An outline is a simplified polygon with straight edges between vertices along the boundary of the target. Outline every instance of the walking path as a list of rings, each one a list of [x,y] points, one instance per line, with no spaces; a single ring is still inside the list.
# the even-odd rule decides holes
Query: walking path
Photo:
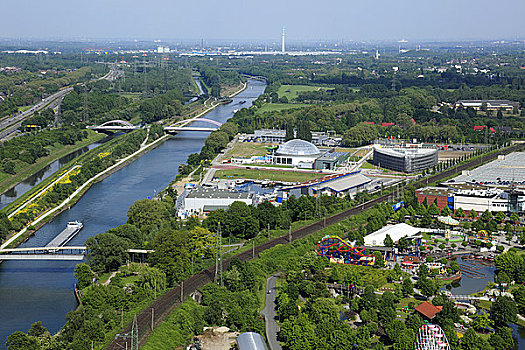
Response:
[[[22,205],[19,207],[14,211],[8,215],[8,218],[11,218],[23,209],[29,205],[36,199],[43,195],[45,193],[57,183],[67,176],[74,170],[82,166],[78,165],[75,165],[75,166],[51,183],[44,188],[40,191],[34,196],[33,196],[27,201]]]
[[[270,346],[270,350],[280,350],[282,349],[277,337],[278,333],[278,327],[277,323],[275,319],[276,315],[275,308],[276,310],[276,305],[275,301],[277,296],[276,281],[280,273],[277,273],[267,279],[266,288],[267,293],[266,296],[266,304],[264,309],[260,313],[265,317],[266,331],[266,335],[268,342]]]
[[[70,203],[69,202],[85,189],[98,179],[120,166],[127,161],[138,155],[146,149],[161,142],[165,140],[170,135],[165,135],[160,138],[147,145],[140,147],[140,149],[128,156],[120,160],[113,165],[101,172],[96,175],[87,181],[76,190],[67,198],[60,204],[54,208],[44,213],[35,220],[4,242],[0,247],[2,249],[6,247],[27,231],[28,227],[35,226],[41,222],[46,218],[60,210]]]

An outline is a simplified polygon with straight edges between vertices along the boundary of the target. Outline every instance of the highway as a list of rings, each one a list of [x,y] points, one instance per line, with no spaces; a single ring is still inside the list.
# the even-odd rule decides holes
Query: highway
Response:
[[[5,118],[0,122],[0,141],[3,141],[14,133],[21,125],[22,121],[32,116],[36,112],[42,110],[47,107],[55,101],[63,97],[68,93],[74,89],[70,87],[58,92],[46,98],[32,106],[31,108],[14,116]],[[50,107],[54,108],[53,106]]]
[[[40,101],[27,110],[14,116],[5,118],[0,121],[0,141],[6,141],[16,136],[18,128],[19,128],[24,120],[30,117],[36,112],[43,110],[45,108],[56,108],[67,94],[73,90],[73,87],[67,87]],[[105,79],[108,80],[114,80],[118,78],[122,75],[122,71],[116,70],[111,67],[109,72],[104,76],[96,79],[92,79],[92,81],[96,81]]]

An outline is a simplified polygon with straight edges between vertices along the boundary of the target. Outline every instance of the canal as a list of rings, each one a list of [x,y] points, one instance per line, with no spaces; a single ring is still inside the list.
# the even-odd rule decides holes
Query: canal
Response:
[[[63,166],[73,159],[90,150],[109,140],[110,136],[99,141],[72,152],[58,159],[24,180],[6,192],[0,195],[0,209],[6,206],[17,199],[25,193],[54,173]]]
[[[69,210],[65,211],[43,227],[21,247],[44,246],[65,227],[68,221],[78,220],[84,223],[83,229],[68,245],[82,245],[89,237],[125,223],[127,208],[137,200],[150,197],[164,188],[175,178],[179,164],[185,162],[189,154],[199,152],[209,132],[181,132],[161,145],[102,181],[92,186],[82,198]],[[4,261],[0,266],[0,308],[2,315],[0,319],[0,348],[4,348],[5,340],[8,335],[17,330],[27,332],[33,322],[42,321],[51,333],[55,333],[64,325],[66,314],[77,306],[73,291],[76,281],[73,275],[75,262],[33,261]],[[265,91],[265,84],[258,81],[250,81],[248,88],[234,98],[232,103],[220,106],[205,116],[222,123],[232,116],[235,110],[251,106],[252,101]],[[195,123],[195,126],[210,126],[203,123]],[[247,103],[240,104],[241,100]]]

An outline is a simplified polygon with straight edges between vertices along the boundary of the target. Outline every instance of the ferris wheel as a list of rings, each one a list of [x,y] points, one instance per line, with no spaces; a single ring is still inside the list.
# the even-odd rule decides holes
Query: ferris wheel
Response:
[[[451,349],[445,334],[442,329],[439,325],[431,324],[427,324],[420,327],[417,334],[416,338],[414,342],[414,349],[417,350],[451,350]]]

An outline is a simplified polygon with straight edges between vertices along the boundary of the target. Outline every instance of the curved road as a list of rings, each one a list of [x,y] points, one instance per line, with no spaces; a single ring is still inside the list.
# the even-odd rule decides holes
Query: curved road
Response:
[[[266,288],[266,299],[265,308],[260,312],[265,318],[266,337],[268,341],[271,350],[282,350],[280,343],[277,338],[279,329],[276,320],[276,300],[277,294],[276,281],[280,274],[278,273],[273,275],[267,279]]]

